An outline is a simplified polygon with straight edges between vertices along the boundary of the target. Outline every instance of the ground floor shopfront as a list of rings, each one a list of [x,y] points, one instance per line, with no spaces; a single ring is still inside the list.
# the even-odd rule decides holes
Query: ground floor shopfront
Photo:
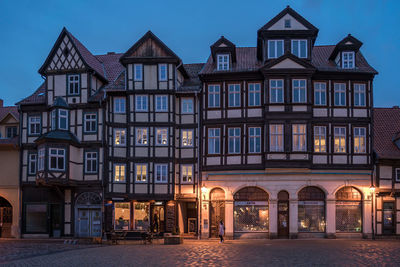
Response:
[[[374,216],[375,220],[375,230],[377,237],[391,237],[396,236],[400,237],[400,192],[397,190],[392,191],[388,190],[382,190],[376,194],[376,211]]]
[[[20,195],[18,186],[9,186],[7,187],[0,187],[0,238],[7,238],[14,237],[16,238],[20,236],[19,225],[19,212],[20,208],[19,203],[20,203],[19,199]]]
[[[271,174],[265,173],[203,173],[203,179],[201,192],[201,238],[216,237],[218,234],[218,224],[222,219],[226,228],[225,234],[227,238],[291,238],[326,237],[330,238],[341,237],[372,237],[372,194],[370,190],[371,182],[370,172],[342,172],[330,173],[321,171],[317,173],[297,171]]]

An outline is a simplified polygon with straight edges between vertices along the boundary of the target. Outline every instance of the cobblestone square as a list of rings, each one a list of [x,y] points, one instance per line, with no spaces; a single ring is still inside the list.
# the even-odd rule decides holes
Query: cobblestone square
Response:
[[[227,266],[231,267],[242,266],[400,266],[400,241],[394,240],[336,240],[314,239],[307,240],[229,240],[222,244],[215,240],[202,241],[192,240],[185,240],[184,244],[167,246],[162,244],[144,245],[140,244],[114,245],[67,245],[55,242],[47,243],[43,242],[13,241],[0,242],[0,264],[7,266],[136,266]]]

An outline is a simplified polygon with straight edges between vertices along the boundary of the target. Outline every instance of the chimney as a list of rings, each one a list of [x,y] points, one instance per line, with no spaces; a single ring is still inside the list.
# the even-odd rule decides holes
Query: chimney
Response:
[[[393,106],[393,109],[399,109],[399,106]]]
[[[3,107],[4,102],[3,99],[0,99],[0,107]]]

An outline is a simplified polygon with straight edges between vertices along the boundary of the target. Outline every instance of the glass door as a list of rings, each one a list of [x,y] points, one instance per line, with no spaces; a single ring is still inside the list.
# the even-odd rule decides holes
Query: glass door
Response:
[[[394,234],[395,232],[394,221],[394,202],[384,202],[383,205],[383,234]]]

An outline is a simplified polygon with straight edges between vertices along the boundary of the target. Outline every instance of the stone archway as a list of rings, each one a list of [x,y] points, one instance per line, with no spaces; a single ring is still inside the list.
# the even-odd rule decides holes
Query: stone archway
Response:
[[[335,195],[336,201],[336,232],[341,232],[362,233],[362,195],[361,191],[356,188],[352,186],[346,186],[341,188],[337,191]]]
[[[9,201],[4,198],[0,196],[0,237],[7,238],[11,237],[12,217],[13,210],[12,206]]]

